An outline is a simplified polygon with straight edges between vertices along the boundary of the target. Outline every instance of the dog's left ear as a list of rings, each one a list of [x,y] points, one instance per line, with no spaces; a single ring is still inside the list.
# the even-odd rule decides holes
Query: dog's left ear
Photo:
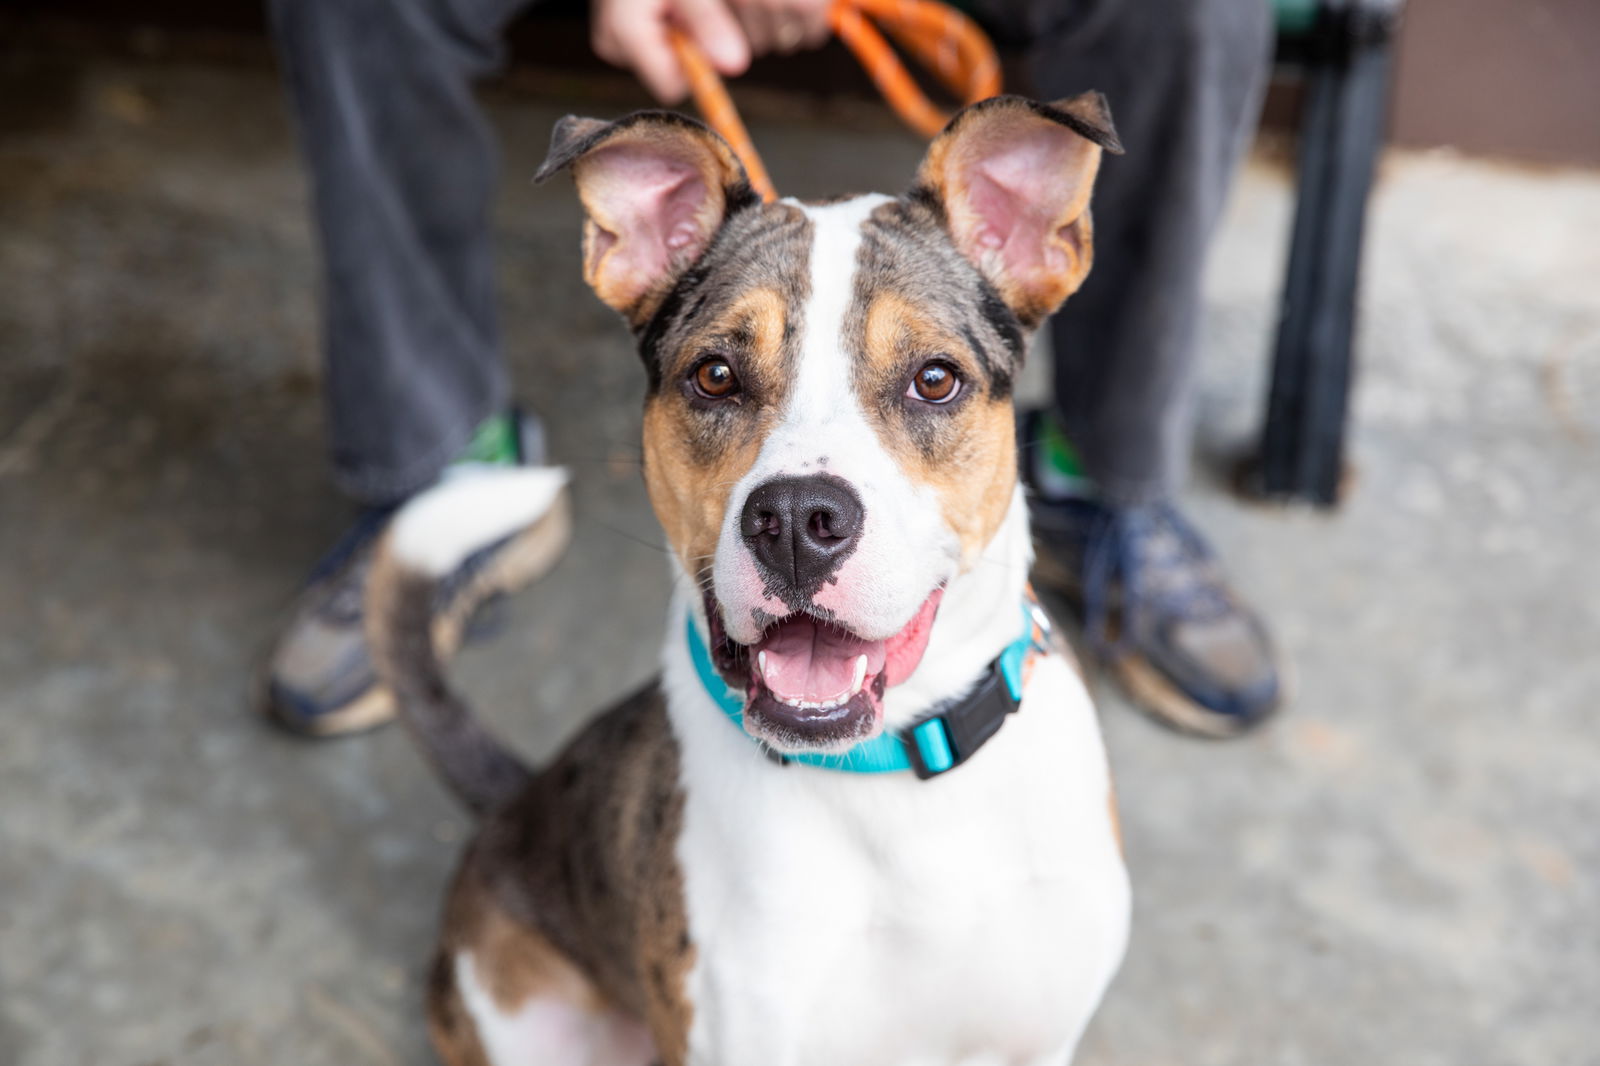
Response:
[[[1035,326],[1081,285],[1092,264],[1092,227],[1088,204],[1103,151],[1122,153],[1103,95],[1088,93],[1048,105],[1016,96],[995,97],[961,110],[933,142],[918,172],[912,196],[938,203],[955,246],[983,273],[1028,329]]]
[[[641,111],[614,122],[567,115],[556,124],[548,157],[534,176],[540,182],[561,170],[571,168],[587,216],[584,231],[584,278],[605,303],[622,313],[636,329],[647,322],[678,277],[704,252],[730,212],[760,202],[749,185],[744,169],[725,142],[703,124],[671,111]]]

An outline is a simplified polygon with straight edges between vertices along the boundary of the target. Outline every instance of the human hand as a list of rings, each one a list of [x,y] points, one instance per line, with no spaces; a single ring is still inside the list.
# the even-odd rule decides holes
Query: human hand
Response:
[[[678,27],[701,47],[713,67],[726,77],[745,72],[752,56],[772,51],[788,52],[821,44],[828,36],[827,12],[832,0],[593,0],[590,40],[597,54],[606,61],[633,70],[653,95],[666,104],[678,103],[687,92],[688,84],[666,35],[669,25]]]
[[[818,47],[827,41],[830,31],[828,15],[833,0],[728,0],[755,55],[771,52],[789,54],[801,49]]]

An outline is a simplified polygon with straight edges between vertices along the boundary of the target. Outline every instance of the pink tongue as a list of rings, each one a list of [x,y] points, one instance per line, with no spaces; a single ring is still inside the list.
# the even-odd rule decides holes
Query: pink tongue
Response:
[[[863,641],[842,630],[802,617],[787,620],[756,646],[757,661],[767,688],[781,700],[818,702],[836,699],[850,692],[858,658],[864,654],[867,658],[865,676],[870,678],[883,670],[886,656],[885,641]]]

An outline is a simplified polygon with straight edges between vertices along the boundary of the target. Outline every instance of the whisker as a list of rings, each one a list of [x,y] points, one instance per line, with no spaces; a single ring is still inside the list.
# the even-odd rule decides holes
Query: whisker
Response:
[[[640,545],[669,556],[673,554],[670,546],[650,540],[613,524],[591,517],[584,521]]]

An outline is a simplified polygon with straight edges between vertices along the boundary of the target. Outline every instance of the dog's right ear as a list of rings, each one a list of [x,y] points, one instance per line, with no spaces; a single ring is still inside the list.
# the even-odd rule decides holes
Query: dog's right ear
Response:
[[[729,213],[759,202],[739,161],[725,142],[703,124],[671,111],[640,111],[614,122],[567,115],[556,124],[548,157],[534,177],[541,182],[562,169],[571,168],[586,214],[583,247],[584,278],[604,302],[623,314],[636,329],[644,326],[679,276],[701,256]]]

